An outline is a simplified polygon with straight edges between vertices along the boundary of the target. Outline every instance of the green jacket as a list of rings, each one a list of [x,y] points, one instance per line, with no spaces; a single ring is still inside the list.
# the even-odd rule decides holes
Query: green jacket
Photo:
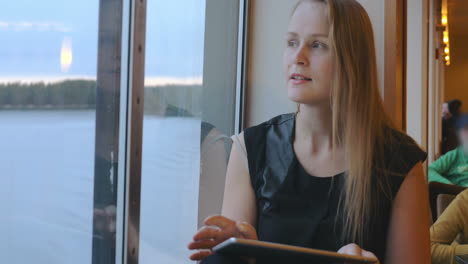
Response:
[[[461,186],[468,187],[468,157],[465,153],[462,147],[457,148],[448,152],[442,156],[437,160],[429,166],[429,181],[433,181],[438,182],[449,184],[453,184]]]

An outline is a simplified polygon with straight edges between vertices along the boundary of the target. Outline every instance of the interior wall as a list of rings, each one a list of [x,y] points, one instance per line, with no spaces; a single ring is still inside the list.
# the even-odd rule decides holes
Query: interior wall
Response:
[[[385,42],[385,0],[358,0],[363,6],[367,11],[372,22],[373,26],[375,41],[377,57],[378,72],[379,78],[379,84],[382,96],[384,98],[384,69],[385,65],[384,64],[385,52],[384,48]]]
[[[223,0],[206,0],[206,7],[204,52],[203,75],[202,102],[202,116],[204,121],[214,125],[221,131],[226,134],[234,134],[235,101],[236,97],[235,91],[236,81],[238,37],[237,35],[239,19],[238,11],[239,9],[239,1]],[[224,109],[225,114],[220,114],[218,109]],[[219,98],[214,101],[213,98]]]
[[[295,105],[288,100],[282,70],[282,56],[284,44],[284,35],[287,29],[288,18],[292,9],[298,0],[289,1],[281,0],[251,0],[250,5],[248,47],[248,58],[246,87],[245,118],[245,126],[248,127],[265,121],[276,115],[294,111]]]
[[[427,150],[428,142],[428,51],[428,1],[424,0],[412,0],[407,2],[407,75],[407,91],[406,95],[407,103],[407,116],[406,132],[423,148]]]
[[[429,165],[440,156],[441,146],[440,144],[441,140],[441,125],[442,121],[441,116],[441,103],[443,100],[442,96],[443,84],[441,81],[443,75],[444,63],[441,56],[436,56],[437,53],[443,50],[442,33],[436,28],[441,18],[439,11],[438,13],[439,5],[438,0],[431,0],[429,3],[429,34],[428,38],[429,42],[429,49],[428,64],[429,68],[428,81],[428,141],[427,150],[428,156],[427,160]]]
[[[450,43],[452,55],[451,58],[451,62],[450,66],[445,67],[445,93],[444,97],[445,101],[454,99],[458,99],[463,102],[462,109],[463,112],[468,112],[468,51],[466,47],[468,47],[468,36],[453,36]]]
[[[294,6],[298,0],[287,1],[283,0],[251,0],[249,19],[248,54],[245,111],[246,127],[258,124],[271,118],[279,114],[293,112],[296,108],[295,104],[288,100],[282,69],[282,56],[284,44],[284,35],[287,29],[288,20]],[[385,0],[359,0],[368,12],[373,24],[375,34],[380,84],[381,89],[383,89],[384,73],[384,56]]]

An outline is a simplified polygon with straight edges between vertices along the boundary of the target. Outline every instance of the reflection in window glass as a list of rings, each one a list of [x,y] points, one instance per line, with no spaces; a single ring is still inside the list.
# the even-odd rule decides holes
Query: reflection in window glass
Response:
[[[143,140],[139,261],[144,264],[157,262],[171,264],[189,263],[187,245],[201,221],[210,214],[219,214],[221,210],[225,173],[231,141],[229,135],[233,133],[233,115],[234,111],[238,17],[238,1],[175,0],[170,1],[157,0],[148,2],[147,11],[145,98]],[[207,61],[216,61],[216,64],[207,65]]]
[[[2,2],[0,13],[0,32],[2,43],[0,47],[0,144],[2,150],[0,162],[1,173],[0,208],[2,215],[0,219],[0,252],[3,262],[16,264],[33,263],[63,264],[104,263],[114,263],[115,247],[115,218],[116,210],[115,195],[117,152],[111,142],[100,140],[105,137],[117,137],[118,119],[108,117],[117,115],[119,85],[115,86],[111,80],[119,80],[117,73],[110,73],[119,63],[120,24],[115,22],[121,20],[121,0],[107,1],[100,10],[99,1],[91,0],[72,1],[50,0],[16,0]],[[115,25],[99,31],[99,22]],[[102,52],[104,46],[106,53]]]

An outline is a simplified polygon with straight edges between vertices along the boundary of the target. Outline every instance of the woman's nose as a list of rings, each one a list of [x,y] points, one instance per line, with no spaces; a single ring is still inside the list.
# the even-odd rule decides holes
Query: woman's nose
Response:
[[[294,55],[294,63],[300,65],[306,65],[308,64],[308,60],[306,52],[306,47],[304,46],[300,46],[297,50],[295,54]]]

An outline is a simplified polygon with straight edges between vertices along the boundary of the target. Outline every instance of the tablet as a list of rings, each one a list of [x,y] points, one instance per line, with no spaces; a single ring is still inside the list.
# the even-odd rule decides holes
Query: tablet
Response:
[[[250,240],[234,238],[231,238],[216,246],[213,250],[217,253],[228,255],[252,257],[258,260],[269,259],[269,263],[331,263],[362,264],[377,263],[377,259],[341,254],[335,252],[288,245],[254,240]]]
[[[468,264],[468,255],[463,255],[459,256],[455,256],[455,261],[456,259],[457,263],[462,264]]]

